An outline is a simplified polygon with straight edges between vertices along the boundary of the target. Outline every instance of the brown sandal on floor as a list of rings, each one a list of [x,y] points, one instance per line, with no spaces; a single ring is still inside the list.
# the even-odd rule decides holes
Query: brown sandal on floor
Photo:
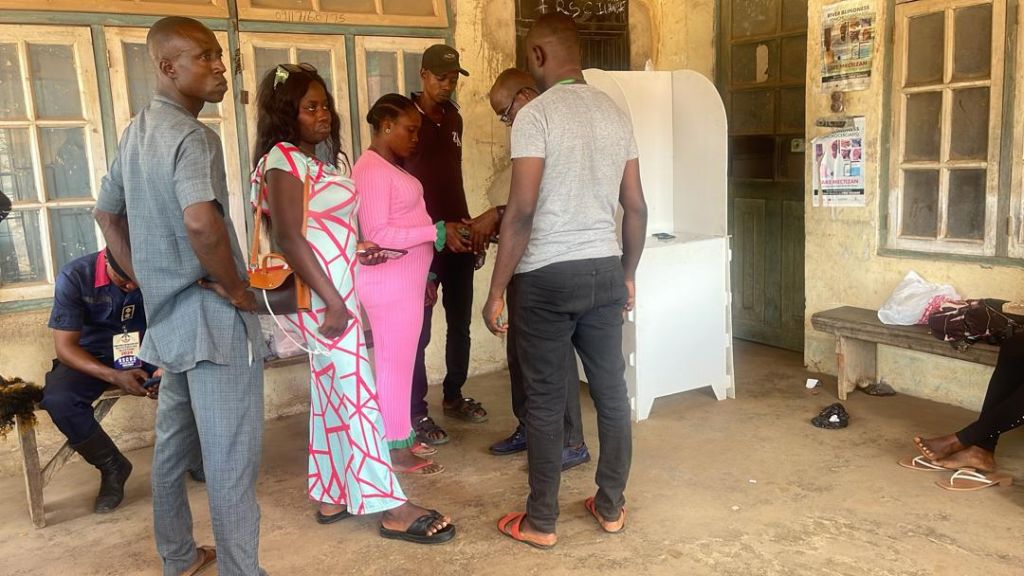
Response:
[[[197,549],[197,558],[190,567],[183,572],[181,576],[197,576],[216,564],[216,551],[214,547],[210,546],[199,546]]]
[[[481,403],[477,402],[472,398],[465,397],[458,400],[453,404],[449,404],[446,400],[443,404],[443,408],[445,416],[462,420],[473,423],[482,423],[488,420],[487,411],[482,407]]]

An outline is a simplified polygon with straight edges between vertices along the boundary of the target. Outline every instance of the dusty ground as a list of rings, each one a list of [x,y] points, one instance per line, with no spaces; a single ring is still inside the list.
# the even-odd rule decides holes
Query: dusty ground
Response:
[[[261,559],[271,575],[342,574],[588,574],[609,573],[695,575],[1024,575],[1024,489],[1017,486],[960,494],[944,492],[932,484],[944,475],[903,470],[895,465],[895,459],[912,451],[910,436],[950,431],[972,418],[968,411],[908,397],[874,398],[856,392],[846,404],[853,417],[850,429],[822,432],[806,422],[822,407],[834,401],[834,380],[827,379],[818,396],[803,388],[805,376],[799,355],[739,342],[737,351],[738,399],[717,403],[709,392],[696,391],[657,401],[649,420],[635,426],[635,455],[628,495],[629,529],[616,537],[601,533],[580,503],[593,492],[594,463],[565,473],[558,547],[540,552],[500,536],[493,525],[504,512],[521,509],[526,494],[525,455],[497,458],[487,454],[486,446],[512,429],[505,373],[474,378],[466,390],[491,409],[492,421],[483,425],[449,425],[454,440],[436,458],[449,468],[442,476],[405,481],[408,494],[453,514],[460,536],[451,545],[429,548],[383,540],[376,535],[376,518],[354,519],[330,526],[315,525],[305,494],[306,419],[294,417],[268,423],[259,493],[263,513]],[[0,573],[7,575],[160,575],[150,526],[149,450],[128,453],[136,466],[124,506],[111,515],[95,516],[89,512],[97,481],[93,470],[79,460],[71,463],[46,490],[49,527],[35,531],[28,520],[21,478],[0,479]],[[1008,434],[1000,449],[1002,467],[1024,481],[1024,434]],[[199,542],[212,541],[203,487],[189,484]],[[584,402],[591,448],[597,445],[592,406]]]

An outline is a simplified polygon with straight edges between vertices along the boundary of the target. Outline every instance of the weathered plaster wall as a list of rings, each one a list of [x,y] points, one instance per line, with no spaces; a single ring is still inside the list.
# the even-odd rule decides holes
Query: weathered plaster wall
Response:
[[[717,16],[716,0],[657,0],[657,30],[655,34],[655,69],[662,70],[690,69],[700,72],[714,82],[716,46]],[[648,0],[649,4],[654,5],[656,0]]]
[[[813,209],[810,204],[810,183],[807,190],[806,219],[806,274],[805,361],[811,369],[835,373],[834,338],[812,330],[809,317],[815,312],[843,305],[878,308],[909,269],[915,270],[930,281],[953,284],[964,297],[994,297],[1016,299],[1024,297],[1024,269],[940,261],[927,258],[884,257],[879,255],[880,198],[879,163],[884,90],[883,63],[891,46],[888,38],[879,39],[870,90],[847,93],[847,113],[866,116],[867,178],[867,208]],[[879,375],[901,392],[971,408],[979,407],[992,369],[954,360],[883,347],[879,355]],[[809,139],[824,132],[813,125],[816,118],[829,115],[829,96],[820,91],[818,74],[821,64],[820,44],[822,35],[821,12],[824,0],[809,0],[807,94],[807,132]],[[885,30],[887,17],[885,0],[877,0],[878,30]]]

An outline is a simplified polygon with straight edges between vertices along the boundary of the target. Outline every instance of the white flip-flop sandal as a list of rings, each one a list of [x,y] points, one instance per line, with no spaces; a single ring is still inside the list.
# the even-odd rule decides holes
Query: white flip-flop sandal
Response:
[[[986,475],[979,472],[973,469],[966,468],[958,470],[952,474],[947,482],[936,482],[936,485],[944,489],[952,491],[973,491],[999,485],[1008,486],[1012,485],[1013,478],[1009,474],[1001,473],[993,473]]]
[[[950,471],[950,469],[936,464],[929,459],[921,455],[912,458],[908,457],[901,458],[897,463],[902,467],[914,470],[932,472]]]

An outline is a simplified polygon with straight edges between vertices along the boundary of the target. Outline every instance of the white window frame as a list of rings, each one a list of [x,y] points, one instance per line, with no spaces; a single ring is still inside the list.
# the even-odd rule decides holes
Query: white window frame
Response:
[[[49,208],[94,206],[100,183],[107,170],[102,128],[101,112],[90,27],[72,26],[0,25],[0,43],[18,44],[23,90],[26,101],[26,120],[0,120],[0,128],[29,128],[35,186],[37,193],[36,201],[14,203],[14,209],[40,210],[40,225],[45,281],[0,286],[0,302],[6,302],[48,298],[53,297],[53,283],[57,273],[50,233]],[[37,120],[27,53],[27,44],[62,45],[71,46],[76,60],[83,120]],[[88,199],[47,200],[40,151],[39,127],[81,127],[85,129],[87,159],[92,179],[92,197]],[[98,227],[94,225],[98,248],[105,245]]]
[[[171,0],[105,0],[101,2],[77,0],[47,0],[40,2],[29,2],[25,0],[0,0],[0,9],[17,10],[40,10],[60,12],[82,12],[128,14],[177,15],[197,17],[228,17],[228,0],[208,0],[205,5],[185,4]]]
[[[243,183],[238,148],[238,134],[233,89],[233,78],[230,72],[224,75],[229,85],[224,100],[218,105],[219,117],[200,116],[200,120],[208,125],[216,124],[220,132],[229,197],[229,212],[240,247],[245,247],[247,243],[246,220],[246,195],[248,191],[241,188]],[[104,31],[106,42],[117,134],[122,134],[131,121],[123,43],[146,44],[147,28],[106,27]],[[224,61],[230,61],[227,32],[218,31],[213,33],[224,51]]]
[[[321,0],[305,0],[310,8],[302,9],[292,9],[253,7],[253,0],[236,0],[239,18],[245,20],[258,20],[294,24],[333,24],[356,25],[424,27],[448,28],[448,17],[445,0],[432,0],[434,16],[407,16],[384,13],[382,0],[375,0],[375,14],[338,12],[321,9]]]
[[[894,49],[893,100],[892,146],[890,155],[888,248],[924,252],[982,256],[996,256],[999,190],[999,165],[1003,117],[1002,113],[1005,29],[1005,0],[917,0],[896,5]],[[980,81],[952,81],[954,47],[953,42],[955,9],[992,4],[992,61],[989,79]],[[952,90],[987,86],[990,90],[988,158],[984,161],[949,161],[951,136]],[[986,170],[986,214],[983,240],[944,239],[948,226],[948,184],[950,168],[977,168]],[[907,74],[908,26],[911,18],[941,11],[945,13],[945,66],[941,83],[920,87],[905,87],[904,82]],[[905,144],[904,139],[907,95],[934,91],[940,86],[943,94],[940,154],[938,162],[904,162]],[[903,173],[906,168],[940,170],[938,213],[938,239],[901,237],[903,207]]]
[[[406,52],[423,52],[432,45],[444,43],[444,39],[434,38],[418,38],[374,36],[357,36],[355,40],[356,64],[361,140],[364,150],[371,142],[370,127],[365,121],[365,117],[373,103],[369,102],[368,89],[366,78],[367,67],[366,62],[367,52],[391,52],[396,54],[397,62],[397,67],[396,71],[399,93],[406,96],[414,90],[418,90],[420,86],[410,87],[405,85],[405,72],[404,57]]]
[[[249,149],[249,156],[246,160],[248,167],[256,141],[257,111],[257,92],[261,78],[256,77],[255,48],[265,48],[289,50],[289,63],[299,63],[297,57],[298,50],[329,50],[331,54],[334,89],[332,94],[337,112],[341,118],[341,129],[342,149],[352,162],[357,154],[353,149],[347,52],[344,37],[340,36],[240,32],[239,37],[243,61],[243,86],[248,93],[248,102],[245,106]]]
[[[1020,28],[1017,29],[1018,41],[1015,64],[1017,68],[1015,92],[1015,104],[1014,111],[1011,192],[1011,211],[1008,220],[1008,233],[1009,237],[1008,256],[1015,258],[1024,258],[1024,80],[1021,76],[1019,71],[1024,69],[1024,39],[1020,39]],[[1018,2],[1018,16],[1024,11],[1024,7]]]

